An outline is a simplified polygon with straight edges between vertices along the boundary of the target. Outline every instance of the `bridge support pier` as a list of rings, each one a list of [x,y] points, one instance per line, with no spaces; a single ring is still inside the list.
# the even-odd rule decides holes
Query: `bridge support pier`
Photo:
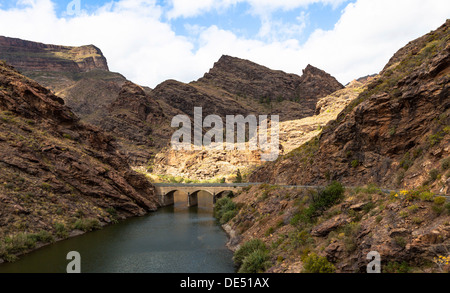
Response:
[[[195,193],[188,193],[188,207],[193,207],[198,206],[198,192],[193,192]]]
[[[175,192],[169,192],[169,193],[161,195],[160,199],[160,203],[162,207],[164,207],[171,206],[175,204],[174,193]]]

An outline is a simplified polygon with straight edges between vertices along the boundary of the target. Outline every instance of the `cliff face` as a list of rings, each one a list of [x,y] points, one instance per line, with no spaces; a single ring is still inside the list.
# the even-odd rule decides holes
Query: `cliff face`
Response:
[[[0,150],[2,154],[0,161],[0,240],[6,235],[12,237],[19,232],[31,234],[44,231],[58,237],[66,236],[74,229],[89,229],[83,223],[94,223],[96,227],[127,217],[142,215],[157,208],[159,204],[152,185],[142,176],[131,170],[126,160],[118,151],[112,137],[97,128],[81,123],[78,117],[65,106],[63,100],[35,82],[25,77],[2,62],[0,66]],[[9,252],[8,244],[1,242],[0,258],[8,257],[8,253],[18,252],[12,248]]]
[[[450,100],[449,96],[450,64],[450,20],[437,30],[408,44],[395,55],[380,74],[338,117],[325,128],[320,136],[272,164],[267,164],[254,173],[249,180],[256,182],[272,182],[305,185],[325,184],[331,180],[338,180],[348,185],[359,185],[372,182],[386,187],[411,188],[427,185],[437,192],[450,194],[450,176],[447,163],[450,159]]]
[[[97,122],[100,127],[117,138],[121,148],[129,163],[133,166],[147,166],[151,164],[151,159],[163,148],[167,146],[171,137],[173,130],[170,126],[172,117],[176,116],[180,112],[172,113],[171,109],[153,99],[143,88],[131,82],[127,81],[121,88],[114,101],[107,107],[102,119]]]
[[[19,39],[0,36],[0,55],[2,59],[20,71],[37,71],[60,72],[73,72],[71,73],[87,72],[96,69],[108,71],[108,67],[106,59],[98,48],[92,45],[79,47],[70,47],[66,46],[50,45],[34,42]]]

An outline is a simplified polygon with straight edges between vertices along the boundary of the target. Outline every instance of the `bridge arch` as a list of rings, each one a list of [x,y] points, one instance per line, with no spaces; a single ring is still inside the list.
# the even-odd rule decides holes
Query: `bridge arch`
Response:
[[[177,191],[182,192],[187,195],[187,202],[189,207],[196,206],[198,205],[198,194],[202,191],[209,193],[211,197],[213,204],[215,204],[217,200],[227,195],[233,195],[241,190],[246,185],[242,184],[238,185],[232,184],[155,184],[157,194],[160,199],[160,206],[169,206],[175,204],[175,194]]]

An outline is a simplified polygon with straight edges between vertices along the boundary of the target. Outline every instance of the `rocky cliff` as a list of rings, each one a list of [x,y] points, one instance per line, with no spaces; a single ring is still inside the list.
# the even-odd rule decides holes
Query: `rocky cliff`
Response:
[[[11,67],[2,62],[0,66],[0,150],[2,154],[0,158],[0,258],[11,260],[13,255],[34,247],[36,241],[48,241],[69,236],[71,232],[80,230],[87,231],[127,217],[143,215],[156,209],[159,204],[152,185],[142,176],[131,170],[125,158],[119,152],[113,138],[97,128],[80,122],[79,118],[64,105],[64,101],[42,86],[20,74]]]
[[[448,165],[450,158],[450,100],[449,95],[450,65],[449,20],[442,27],[410,43],[396,53],[377,78],[353,101],[340,113],[336,120],[329,123],[318,137],[275,162],[264,165],[250,177],[250,181],[306,185],[323,185],[332,180],[338,180],[349,186],[373,183],[390,188],[412,188],[427,185],[436,193],[450,194],[450,176]]]
[[[18,70],[25,71],[70,72],[74,73],[87,72],[95,69],[108,71],[108,67],[106,59],[98,48],[92,45],[86,46],[74,47],[54,45],[50,45],[13,38],[0,36],[0,57]]]
[[[205,115],[215,114],[224,117],[228,115],[269,114],[280,115],[280,120],[285,121],[303,118],[314,115],[315,108],[318,100],[344,87],[333,77],[325,72],[310,65],[303,71],[303,75],[289,74],[281,71],[273,70],[250,61],[230,56],[223,56],[214,65],[212,69],[197,81],[187,84],[174,81],[167,81],[155,88],[154,93],[155,97],[162,100],[192,117],[194,106],[203,107]]]

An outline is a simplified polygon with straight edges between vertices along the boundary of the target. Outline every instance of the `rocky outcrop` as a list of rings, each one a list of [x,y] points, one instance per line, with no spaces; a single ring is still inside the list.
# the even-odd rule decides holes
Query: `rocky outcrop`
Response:
[[[170,127],[171,117],[177,115],[162,108],[161,105],[145,92],[143,88],[133,83],[127,81],[122,87],[115,100],[107,108],[107,112],[103,114],[103,119],[97,122],[100,127],[109,133],[118,138],[121,150],[125,155],[129,163],[134,166],[147,166],[151,165],[151,159],[164,147],[168,144],[173,131],[174,130]]]
[[[50,45],[13,38],[0,36],[0,58],[4,60],[9,64],[22,71],[66,72],[78,73],[91,71],[95,69],[108,71],[108,67],[106,59],[98,48],[92,45],[77,47],[73,47],[54,45]]]
[[[382,186],[397,188],[412,188],[427,184],[437,193],[450,194],[448,166],[447,162],[450,156],[450,107],[449,90],[450,46],[448,41],[450,21],[447,21],[441,28],[412,42],[398,52],[375,80],[370,83],[365,91],[349,104],[335,120],[327,125],[320,136],[275,162],[262,167],[251,176],[250,181],[306,185],[323,185],[332,180],[337,180],[349,185],[357,185],[372,182]]]
[[[54,234],[58,232],[55,223],[69,231],[74,228],[77,221],[94,220],[103,225],[124,218],[143,215],[158,208],[159,202],[155,195],[154,188],[144,177],[131,170],[124,156],[119,153],[113,138],[97,128],[83,123],[71,110],[64,105],[64,101],[45,88],[25,77],[4,63],[0,63],[0,150],[2,154],[0,161],[0,219],[0,238],[6,235],[13,235],[20,231],[26,233],[34,233],[45,231]]]

